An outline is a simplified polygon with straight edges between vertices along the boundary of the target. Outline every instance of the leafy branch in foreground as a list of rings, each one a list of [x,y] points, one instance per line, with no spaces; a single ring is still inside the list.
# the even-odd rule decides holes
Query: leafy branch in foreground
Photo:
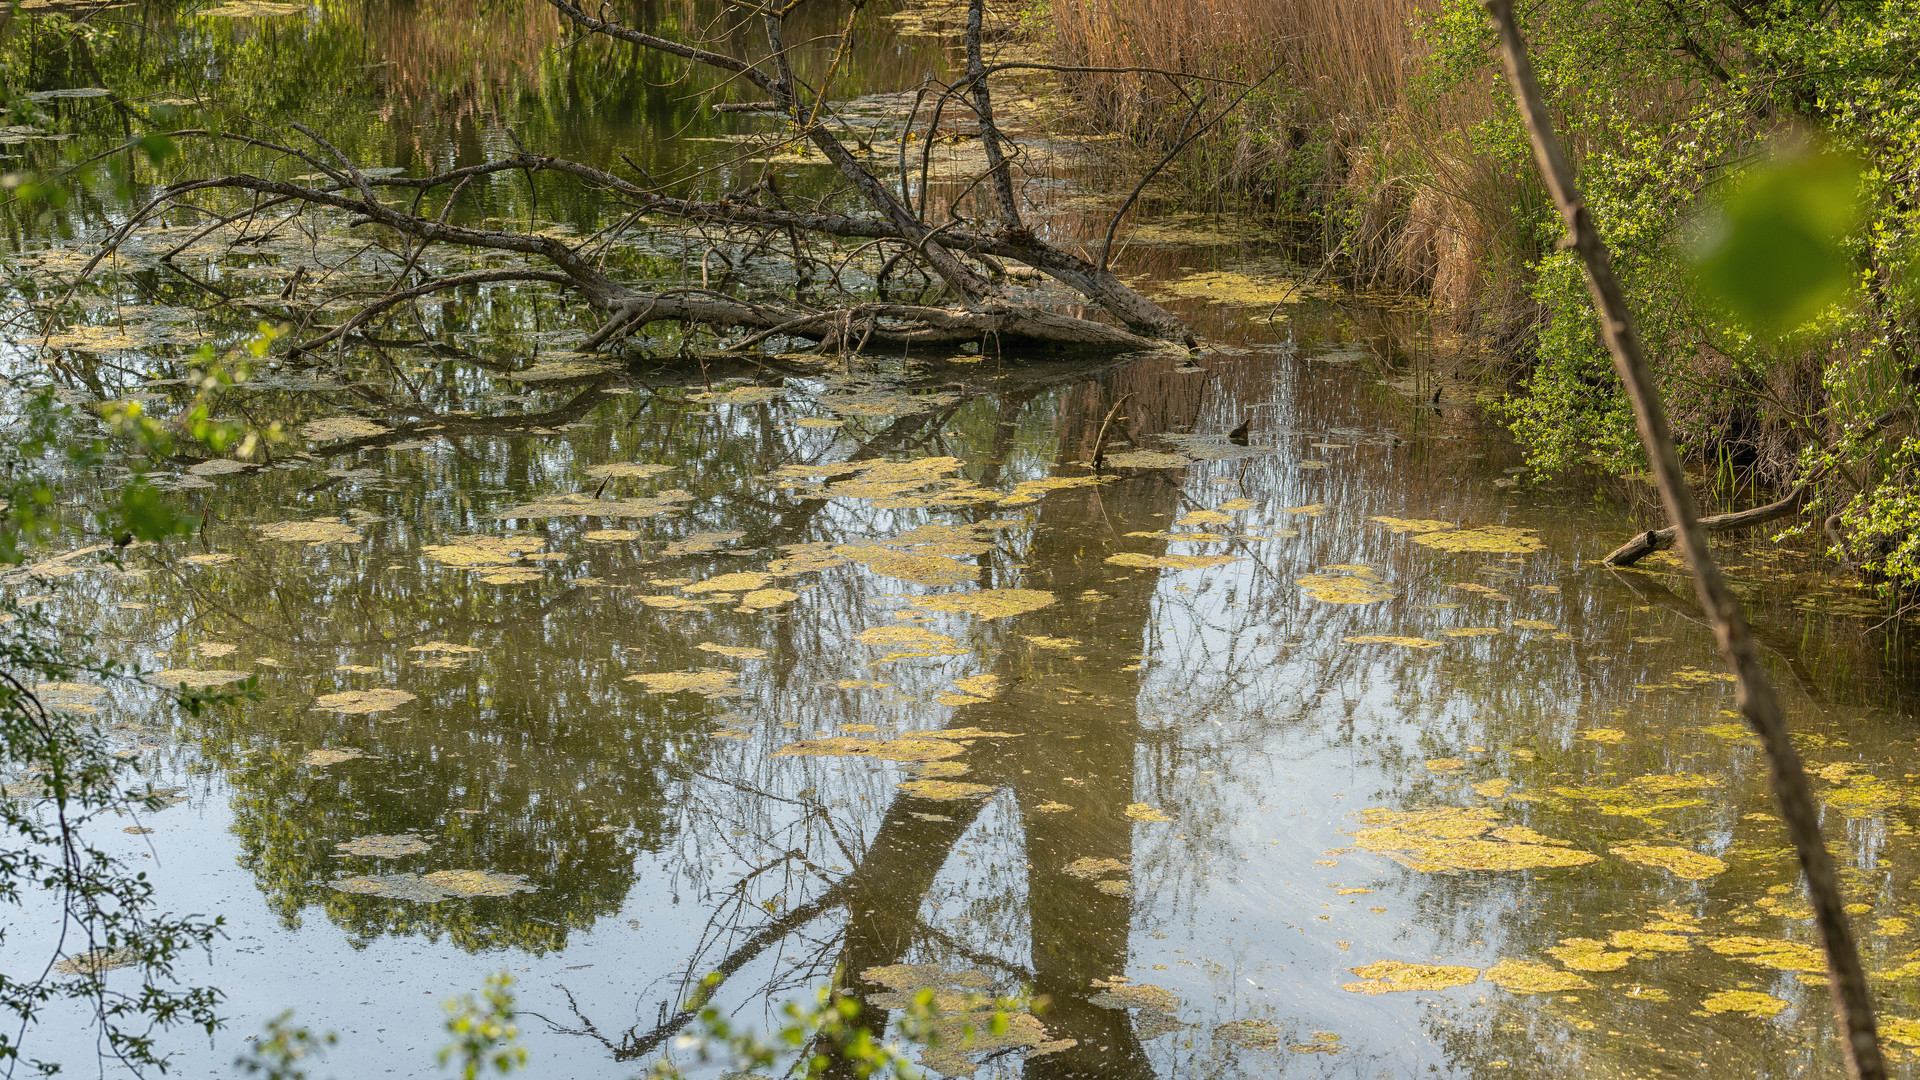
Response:
[[[676,1037],[673,1047],[691,1054],[701,1065],[724,1061],[734,1076],[776,1075],[815,1078],[843,1070],[847,1076],[916,1080],[923,1075],[900,1042],[882,1039],[856,1022],[862,1013],[859,1001],[825,986],[811,1002],[788,1002],[782,1007],[783,1024],[768,1034],[737,1026],[707,1001],[723,979],[717,972],[704,978],[686,1007],[697,1010],[696,1029]],[[442,1067],[453,1064],[462,1080],[476,1080],[490,1072],[504,1076],[526,1065],[527,1053],[519,1044],[512,976],[503,971],[488,976],[478,998],[470,993],[445,1002],[449,1042],[436,1053]],[[321,1035],[293,1024],[291,1011],[270,1020],[234,1062],[240,1072],[267,1080],[308,1080],[307,1059],[320,1057],[339,1040],[332,1031]],[[964,1004],[969,1010],[991,1007],[981,1028],[969,1022],[940,1028],[934,990],[922,989],[904,1007],[898,1028],[911,1044],[937,1046],[942,1029],[966,1042],[979,1031],[1002,1036],[1019,1001],[970,995]],[[683,1080],[685,1073],[670,1057],[657,1059],[645,1074],[655,1080]]]

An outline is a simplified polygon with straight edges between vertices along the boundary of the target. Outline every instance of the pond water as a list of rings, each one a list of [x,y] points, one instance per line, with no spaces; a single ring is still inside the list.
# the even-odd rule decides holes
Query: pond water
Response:
[[[166,907],[223,915],[229,936],[184,974],[222,988],[231,1024],[214,1039],[167,1036],[182,1075],[225,1074],[241,1041],[282,1010],[341,1037],[328,1062],[339,1076],[435,1075],[442,999],[501,969],[514,974],[535,1076],[634,1075],[672,1046],[700,978],[722,972],[714,1001],[749,1026],[777,1024],[777,1005],[837,980],[881,1026],[914,988],[1031,996],[1038,1019],[928,1057],[943,1073],[1041,1077],[1835,1074],[1839,1069],[1811,919],[1758,755],[1676,562],[1613,573],[1596,561],[1636,527],[1613,492],[1535,479],[1471,393],[1426,373],[1432,342],[1418,305],[1346,293],[1292,262],[1270,222],[1147,215],[1117,265],[1197,328],[1201,351],[1085,360],[958,354],[704,364],[665,330],[630,365],[594,365],[566,351],[590,326],[557,295],[506,285],[439,300],[381,341],[262,371],[230,407],[297,433],[261,469],[169,462],[161,475],[208,523],[191,542],[134,550],[119,571],[83,553],[5,580],[166,682],[260,676],[262,700],[187,718],[139,688],[73,696],[100,714],[178,798],[104,844],[153,869]],[[770,121],[709,114],[670,69],[600,43],[570,45],[544,5],[363,1],[250,19],[121,6],[88,44],[39,50],[41,88],[96,86],[226,123],[304,120],[364,162],[419,173],[529,146],[665,174],[740,153],[696,182],[723,191],[761,168],[747,137]],[[1724,545],[1809,761],[1901,1075],[1920,1044],[1920,866],[1911,644],[1792,542]],[[258,235],[200,240],[171,271],[156,256],[198,229],[184,218],[147,231],[52,325],[16,319],[8,364],[16,384],[53,377],[73,402],[132,398],[165,415],[194,344],[240,341],[300,264],[344,287],[392,273],[403,257],[311,216]],[[950,69],[938,13],[876,9],[835,93],[884,120],[925,71]],[[1023,103],[1035,219],[1062,238],[1099,236],[1112,180],[1072,138],[1041,134],[1054,103],[1037,86]],[[53,301],[128,204],[84,199],[10,237],[14,309]],[[479,198],[500,219],[589,234],[610,210],[596,194],[503,178]],[[709,270],[704,240],[664,228],[626,241],[610,257],[633,272],[681,281]],[[99,98],[63,98],[76,141],[11,146],[33,164],[113,135],[119,119]],[[74,1018],[47,1016],[29,1032],[39,1054],[90,1070],[94,1044]],[[263,168],[264,154],[187,142],[185,168]],[[665,28],[707,25],[707,7],[640,4],[630,18]],[[795,189],[825,190],[825,172],[797,155],[776,165]],[[8,970],[45,956],[30,924],[5,940]],[[75,477],[76,507],[115,478]]]

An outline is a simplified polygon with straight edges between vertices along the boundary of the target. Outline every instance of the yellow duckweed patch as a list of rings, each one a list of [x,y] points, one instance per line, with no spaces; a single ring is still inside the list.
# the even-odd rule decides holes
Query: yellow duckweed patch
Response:
[[[587,476],[599,479],[611,478],[622,479],[644,479],[670,471],[676,466],[664,464],[642,463],[607,463],[590,467],[585,470]]]
[[[1278,1046],[1280,1035],[1279,1029],[1270,1021],[1262,1019],[1241,1019],[1220,1024],[1214,1030],[1213,1035],[1216,1040],[1238,1048],[1253,1050],[1270,1050]]]
[[[1141,468],[1145,469],[1168,468],[1179,468],[1191,463],[1191,459],[1181,455],[1149,451],[1132,451],[1107,455],[1103,462],[1109,468]]]
[[[1507,826],[1493,830],[1489,835],[1510,843],[1539,844],[1567,847],[1572,846],[1572,842],[1549,837],[1525,826]]]
[[[1164,290],[1178,296],[1198,298],[1214,303],[1256,306],[1298,303],[1314,297],[1332,295],[1333,290],[1292,278],[1249,274],[1231,271],[1209,271],[1194,274],[1182,279],[1164,284]]]
[[[1452,529],[1456,526],[1450,522],[1427,519],[1405,519],[1389,516],[1374,516],[1370,520],[1383,525],[1396,534],[1437,532]]]
[[[546,541],[537,537],[470,535],[451,537],[445,545],[424,545],[421,550],[424,555],[440,563],[463,568],[501,565],[515,562],[527,554],[541,551]]]
[[[1683,879],[1700,880],[1719,874],[1727,869],[1727,863],[1717,858],[1680,847],[1639,843],[1612,846],[1609,850],[1614,854],[1636,864],[1663,869]]]
[[[1888,782],[1867,772],[1846,775],[1840,785],[1828,790],[1823,796],[1823,802],[1849,817],[1874,817],[1901,804],[1905,798],[1905,793]]]
[[[1053,801],[1049,801],[1033,807],[1034,812],[1041,813],[1057,813],[1069,811],[1073,809],[1071,805]]]
[[[995,986],[993,977],[975,970],[953,970],[930,964],[897,964],[866,969],[860,974],[864,980],[887,987],[889,992],[870,994],[867,1000],[877,1008],[906,1009],[921,995],[930,996],[936,1018],[930,1022],[930,1045],[921,1051],[921,1062],[929,1071],[950,1076],[970,1076],[979,1069],[974,1056],[1026,1047],[1028,1058],[1074,1045],[1073,1040],[1047,1040],[1045,1027],[1027,1011],[1003,1010],[986,991]]]
[[[1161,810],[1149,804],[1143,803],[1128,804],[1124,811],[1124,815],[1128,820],[1140,823],[1161,822],[1169,822],[1174,820]]]
[[[1688,952],[1692,946],[1691,940],[1682,934],[1657,932],[1642,930],[1621,930],[1610,933],[1609,943],[1615,948],[1644,953],[1659,952]]]
[[[747,591],[740,598],[740,608],[752,611],[758,611],[779,607],[798,599],[800,594],[789,590],[777,588],[765,588]]]
[[[328,711],[356,715],[389,711],[416,699],[412,693],[396,689],[370,689],[350,691],[324,695],[317,699],[314,707],[315,711]]]
[[[1722,723],[1704,726],[1700,729],[1702,733],[1724,740],[1757,744],[1757,738],[1745,723]]]
[[[1439,772],[1454,771],[1464,768],[1466,764],[1462,759],[1454,758],[1438,758],[1427,760],[1423,765],[1430,771]]]
[[[1438,648],[1440,643],[1417,637],[1402,637],[1378,635],[1358,635],[1343,638],[1344,643],[1357,644],[1388,644],[1417,649]]]
[[[1911,1047],[1920,1047],[1920,1020],[1883,1016],[1877,1017],[1880,1034],[1886,1039],[1899,1045]]]
[[[464,645],[441,641],[433,641],[408,648],[408,653],[425,653],[459,655],[474,655],[480,653],[484,650],[474,646]]]
[[[1442,629],[1441,633],[1446,636],[1457,638],[1472,638],[1492,636],[1503,633],[1499,628],[1491,627],[1454,627]]]
[[[1232,524],[1232,515],[1212,510],[1194,510],[1183,515],[1173,523],[1182,526],[1202,526]]]
[[[1047,494],[1053,491],[1091,486],[1102,482],[1102,478],[1097,476],[1057,477],[1037,479],[1018,482],[1010,492],[996,500],[998,506],[1011,507],[1031,504],[1037,502]]]
[[[1510,597],[1496,589],[1482,584],[1470,582],[1453,582],[1449,587],[1503,601],[1510,601]]]
[[[762,572],[737,572],[718,575],[683,587],[682,591],[689,595],[698,595],[723,592],[727,593],[744,592],[764,587],[771,583],[773,575]]]
[[[987,730],[975,727],[951,727],[931,730],[912,730],[903,733],[902,738],[925,738],[959,740],[969,740],[979,738],[1013,738],[1020,737],[1019,733]]]
[[[1430,964],[1418,964],[1395,961],[1381,961],[1348,970],[1365,981],[1342,984],[1343,991],[1367,994],[1416,991],[1433,991],[1471,984],[1479,980],[1481,973],[1474,967]]]
[[[333,543],[357,543],[365,537],[355,526],[341,522],[317,521],[292,521],[263,524],[254,526],[264,539],[288,542],[296,542],[317,545]]]
[[[1082,857],[1073,861],[1063,868],[1063,872],[1071,876],[1089,880],[1115,874],[1125,873],[1131,869],[1130,864],[1126,862],[1109,858]]]
[[[234,683],[248,678],[251,674],[247,671],[220,669],[201,670],[187,669],[165,669],[148,674],[147,680],[155,685],[173,688],[184,684],[191,689],[202,689]]]
[[[744,532],[736,530],[724,531],[700,531],[684,536],[665,545],[661,552],[662,558],[671,558],[720,550],[726,543],[744,536]]]
[[[958,756],[966,752],[966,744],[958,741],[932,738],[904,738],[892,740],[878,740],[839,736],[790,743],[769,756],[811,756],[862,757],[899,762],[930,762]]]
[[[639,683],[650,693],[673,693],[688,692],[711,698],[737,695],[744,692],[734,685],[737,672],[721,670],[704,670],[693,672],[642,673],[625,677],[624,681]]]
[[[687,400],[699,403],[721,405],[751,405],[764,404],[779,400],[784,395],[780,387],[767,387],[748,385],[741,385],[722,390],[713,390],[691,394]]]
[[[702,642],[695,647],[699,650],[730,658],[755,660],[764,659],[768,656],[766,650],[753,647],[727,646],[709,642]]]
[[[383,425],[359,417],[349,416],[341,416],[307,421],[298,429],[303,438],[313,441],[327,441],[341,439],[368,437],[387,433],[390,429]]]
[[[1047,607],[1056,601],[1053,593],[1039,590],[1000,588],[963,593],[917,598],[915,602],[922,608],[933,611],[963,613],[986,619],[1004,618]]]
[[[1788,1003],[1770,995],[1755,991],[1731,990],[1712,993],[1703,1001],[1703,1009],[1707,1014],[1736,1013],[1766,1018],[1775,1017],[1786,1008]]]
[[[1144,1009],[1163,1012],[1171,1012],[1178,1009],[1181,1000],[1171,990],[1152,984],[1134,983],[1125,976],[1116,976],[1110,979],[1093,979],[1091,985],[1104,991],[1087,998],[1091,1003],[1107,1008]]]
[[[1696,797],[1675,797],[1679,793],[1711,787],[1719,782],[1719,777],[1688,773],[1672,774],[1649,774],[1622,783],[1605,786],[1555,787],[1548,790],[1557,799],[1572,803],[1581,803],[1605,815],[1632,817],[1651,822],[1659,821],[1657,815],[1668,810],[1704,805],[1706,800]]]
[[[1340,1052],[1343,1048],[1340,1037],[1336,1032],[1313,1032],[1311,1042],[1291,1044],[1287,1047],[1290,1052],[1305,1054],[1318,1053],[1334,1054]]]
[[[869,628],[860,633],[856,640],[865,645],[889,649],[888,653],[873,663],[880,664],[905,659],[965,655],[967,650],[951,637],[921,627],[893,625]]]
[[[1606,728],[1599,728],[1580,733],[1577,737],[1582,740],[1607,744],[1617,743],[1625,740],[1627,734],[1620,729]]]
[[[859,564],[876,574],[926,586],[948,586],[966,584],[978,575],[978,569],[946,555],[903,552],[887,545],[864,543],[839,545],[831,548],[832,553]]]
[[[1575,937],[1562,940],[1559,946],[1546,950],[1566,967],[1575,971],[1598,972],[1614,971],[1625,967],[1632,954],[1624,951],[1608,951],[1604,942],[1595,939]]]
[[[1421,533],[1411,536],[1414,542],[1443,551],[1515,554],[1525,554],[1544,549],[1544,544],[1534,535],[1535,530],[1501,526],[1484,526],[1473,528]]]
[[[709,604],[717,602],[713,600],[701,600],[674,595],[642,595],[634,598],[640,603],[648,607],[665,610],[702,610]]]
[[[1593,984],[1582,976],[1536,961],[1508,959],[1485,970],[1483,978],[1513,993],[1557,993],[1591,989]]]
[[[1551,844],[1478,839],[1498,822],[1498,812],[1490,808],[1474,807],[1401,812],[1371,807],[1359,815],[1365,827],[1353,832],[1356,847],[1386,856],[1421,873],[1449,870],[1511,870],[1570,867],[1595,862],[1598,857],[1589,852]]]
[[[1110,564],[1137,569],[1175,569],[1180,570],[1201,569],[1239,561],[1239,557],[1228,555],[1186,555],[1170,554],[1157,556],[1133,552],[1126,552],[1109,556],[1105,561]]]
[[[524,875],[498,873],[476,870],[443,870],[425,874],[367,875],[340,879],[330,883],[332,888],[342,892],[430,903],[456,898],[505,897],[516,893],[537,891]]]
[[[694,498],[689,492],[672,488],[649,498],[621,499],[597,499],[589,495],[570,493],[542,498],[497,512],[494,518],[502,520],[533,520],[558,517],[603,517],[641,519],[653,517],[677,509],[679,505]]]
[[[1784,971],[1824,973],[1827,969],[1823,953],[1816,947],[1808,944],[1751,936],[1730,936],[1709,939],[1705,942],[1708,948],[1717,954],[1734,957],[1749,963]]]
[[[1379,602],[1391,598],[1394,594],[1380,579],[1378,574],[1370,568],[1362,566],[1332,566],[1323,568],[1320,572],[1294,579],[1311,599],[1325,603],[1362,605]]]
[[[982,674],[954,680],[954,685],[960,692],[981,698],[992,698],[997,692],[999,679],[993,674]]]
[[[1083,643],[1079,640],[1072,638],[1062,638],[1039,635],[1026,635],[1025,639],[1037,647],[1064,651],[1078,647]]]
[[[889,688],[891,684],[884,682],[865,680],[844,679],[836,681],[835,685],[842,689],[863,689],[876,690]],[[867,730],[872,730],[871,725],[867,725]]]
[[[1162,531],[1134,531],[1124,534],[1129,538],[1135,538],[1193,543],[1212,543],[1223,542],[1229,538],[1226,534],[1201,531],[1174,532]]]
[[[112,970],[133,965],[140,961],[140,952],[130,948],[102,947],[90,949],[64,958],[53,964],[55,972],[67,977],[96,976]]]
[[[1491,799],[1498,799],[1504,796],[1514,785],[1512,781],[1505,779],[1492,779],[1472,784],[1472,790],[1479,796]]]
[[[1544,631],[1554,631],[1558,629],[1557,624],[1542,620],[1522,619],[1524,620],[1513,620],[1510,625],[1516,628]]]
[[[396,858],[430,851],[431,844],[414,835],[400,834],[396,835],[371,835],[337,843],[335,848],[347,854],[364,857],[385,858]]]
[[[950,801],[985,797],[994,790],[991,786],[961,781],[938,779],[920,779],[898,783],[895,786],[909,796],[925,800]]]

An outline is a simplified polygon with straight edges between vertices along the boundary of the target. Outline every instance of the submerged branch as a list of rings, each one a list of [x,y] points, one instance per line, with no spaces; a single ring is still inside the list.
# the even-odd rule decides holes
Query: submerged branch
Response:
[[[1787,516],[1798,511],[1810,493],[1811,485],[1803,482],[1779,500],[1762,506],[1700,519],[1696,524],[1699,529],[1709,533],[1733,531],[1752,527]],[[1675,543],[1680,531],[1677,525],[1662,529],[1646,531],[1609,553],[1601,562],[1610,567],[1630,567],[1654,552],[1671,548]]]

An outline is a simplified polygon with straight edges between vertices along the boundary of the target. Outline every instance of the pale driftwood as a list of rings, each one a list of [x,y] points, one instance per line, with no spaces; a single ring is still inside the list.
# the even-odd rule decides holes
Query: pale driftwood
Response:
[[[1827,962],[1832,1002],[1846,1060],[1856,1080],[1884,1080],[1887,1070],[1878,1038],[1871,995],[1805,769],[1789,738],[1782,710],[1761,664],[1758,648],[1737,601],[1714,561],[1629,308],[1606,247],[1578,193],[1570,164],[1556,135],[1514,15],[1513,0],[1486,0],[1485,5],[1497,28],[1504,65],[1542,177],[1569,230],[1569,244],[1583,260],[1602,333],[1633,406],[1639,433],[1665,506],[1692,570],[1699,602],[1714,629],[1726,661],[1735,676],[1742,713],[1759,738],[1770,766],[1772,787],[1803,872]]]

